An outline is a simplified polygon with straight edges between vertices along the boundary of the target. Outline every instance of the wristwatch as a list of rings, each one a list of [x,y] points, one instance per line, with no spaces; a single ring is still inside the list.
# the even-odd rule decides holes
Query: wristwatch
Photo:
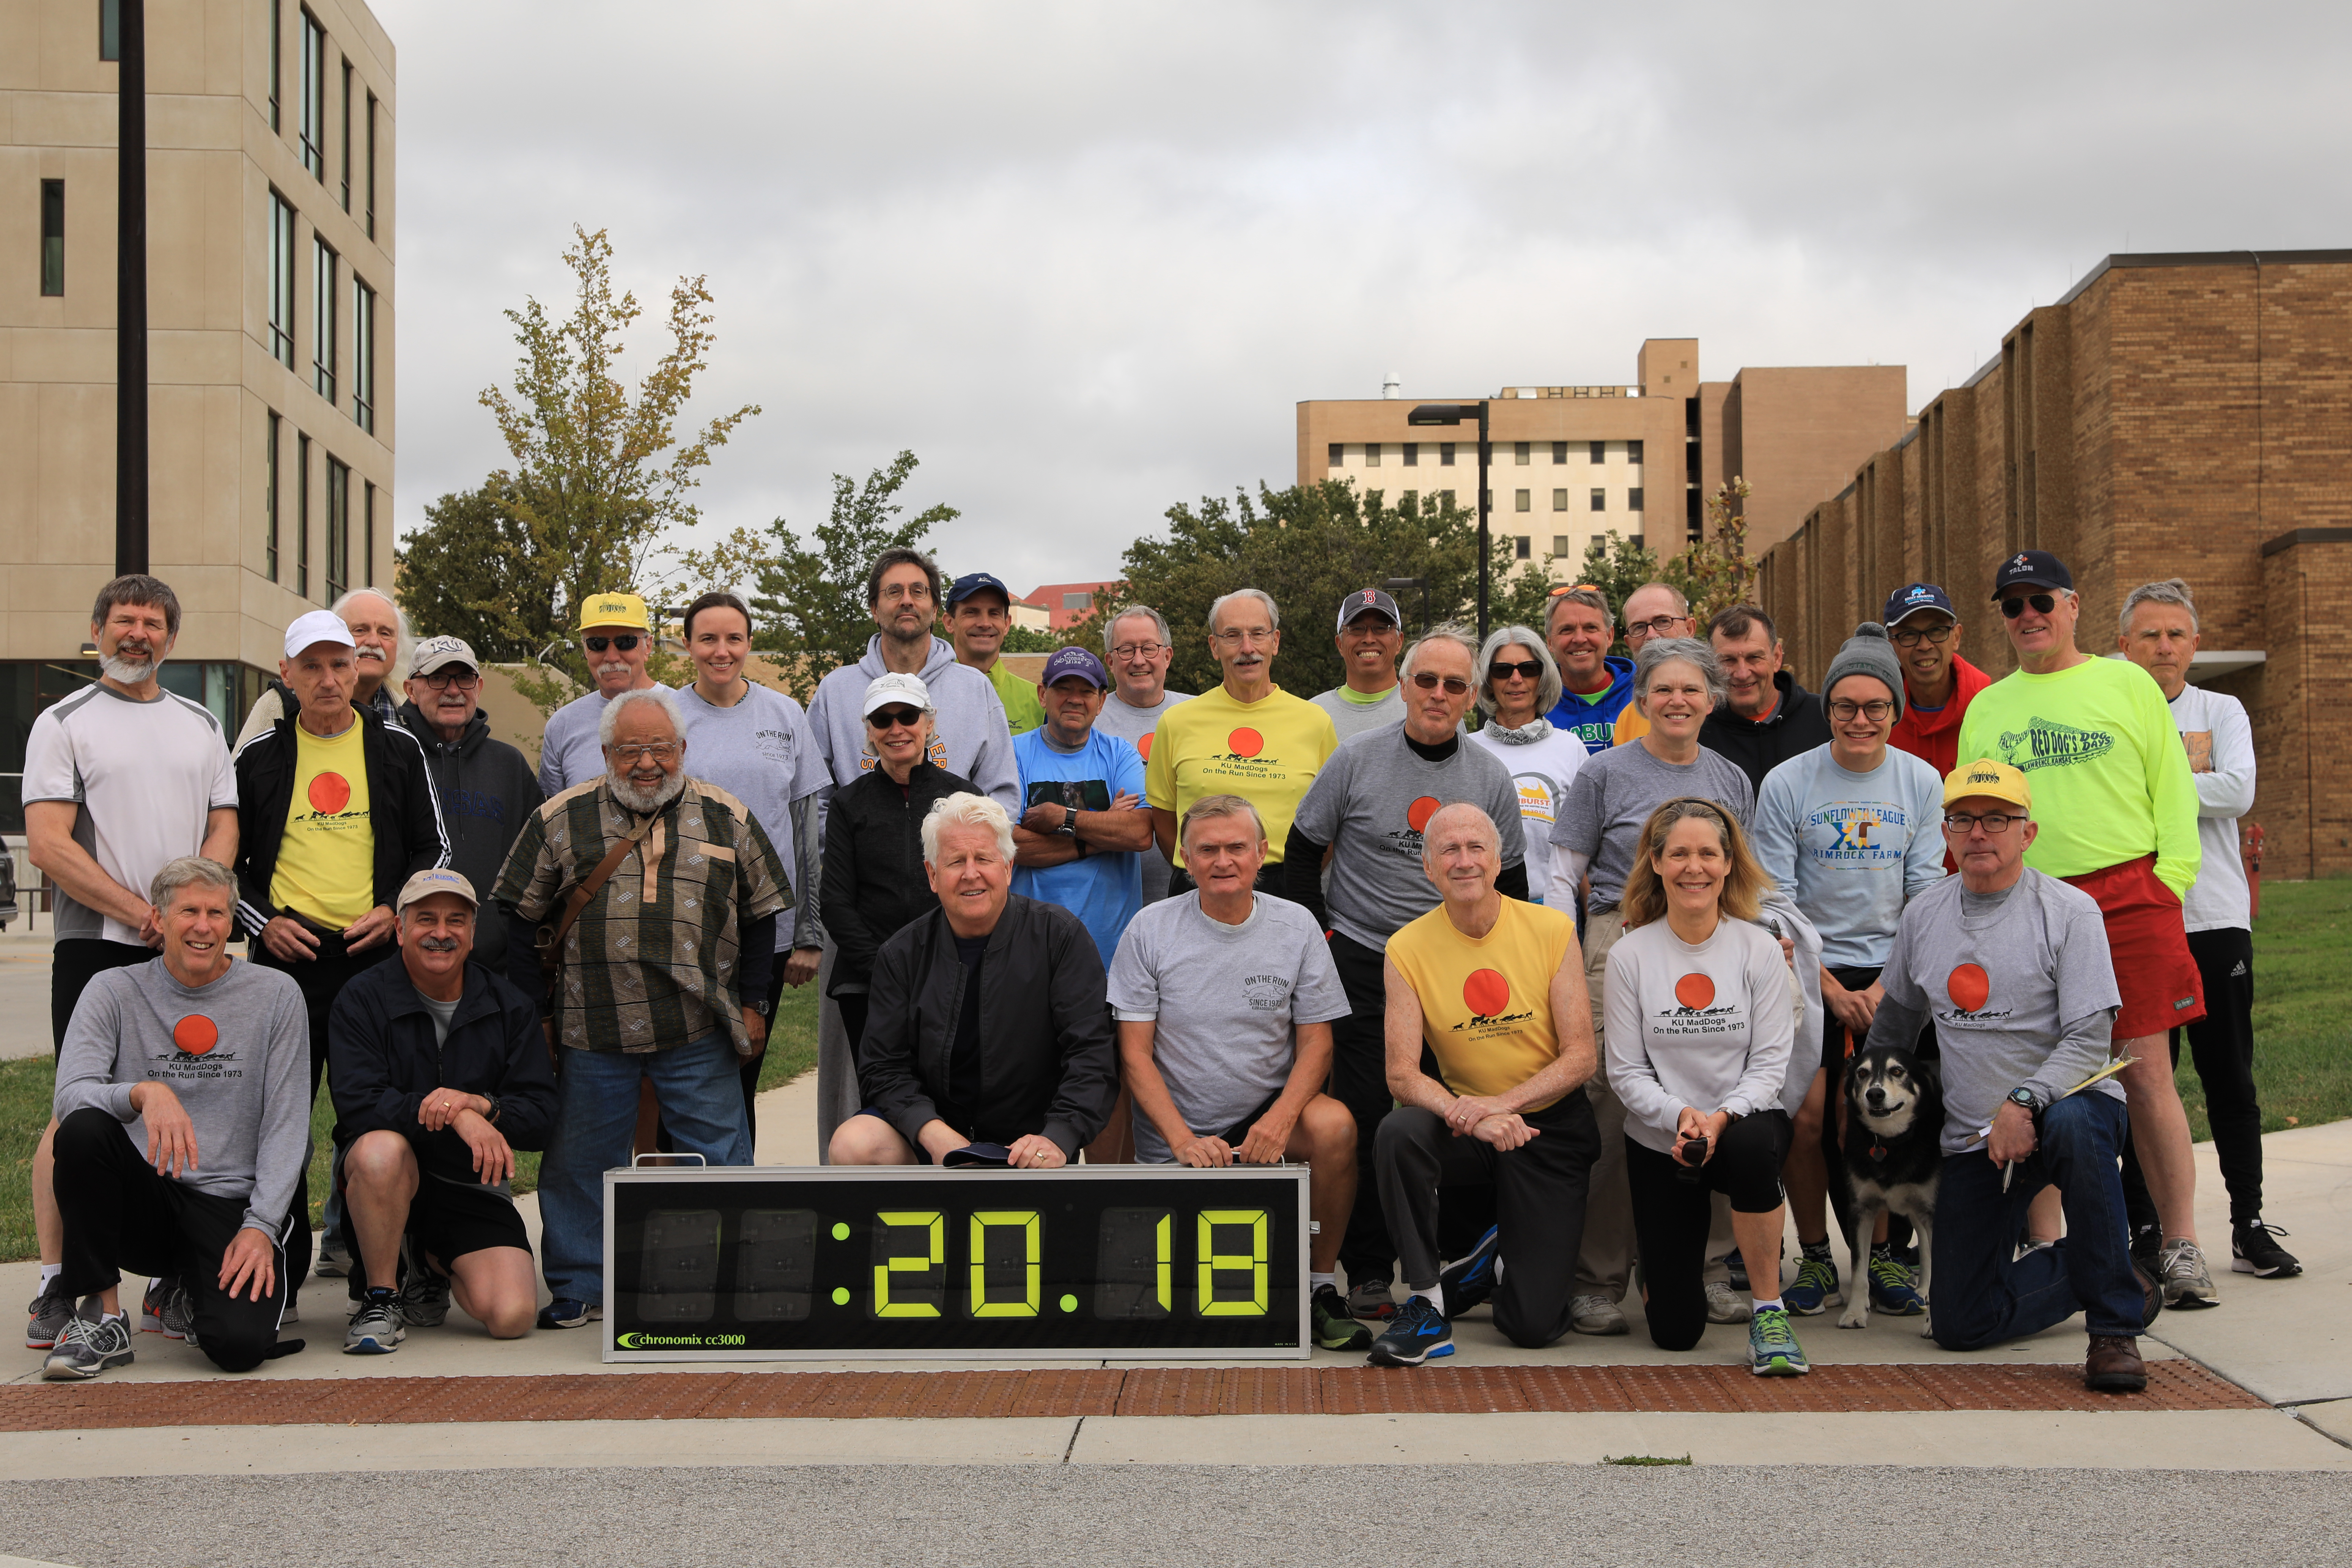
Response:
[[[2006,1098],[2009,1102],[2020,1106],[2030,1115],[2038,1115],[2044,1108],[2042,1100],[2030,1087],[2020,1086],[2011,1091]]]
[[[1076,813],[1074,807],[1064,805],[1065,820],[1058,831],[1062,836],[1076,837]]]
[[[494,1126],[498,1122],[501,1110],[501,1101],[499,1097],[493,1094],[482,1096],[488,1102],[488,1110],[485,1118],[486,1121]]]

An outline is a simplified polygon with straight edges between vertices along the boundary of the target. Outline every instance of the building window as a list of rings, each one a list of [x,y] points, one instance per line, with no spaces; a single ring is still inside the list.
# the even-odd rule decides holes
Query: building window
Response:
[[[1514,466],[1528,466],[1531,461],[1531,442],[1522,441],[1514,443]]]
[[[375,551],[375,506],[376,489],[371,481],[363,481],[362,537],[363,554],[362,571],[363,586],[372,587],[375,586],[373,569]]]
[[[1629,489],[1628,494],[1627,508],[1630,511],[1638,512],[1643,510],[1643,489],[1641,486]]]
[[[314,388],[320,396],[331,405],[337,399],[336,258],[332,250],[314,237],[314,289],[313,310],[314,340]]]
[[[1415,442],[1407,442],[1401,445],[1403,466],[1417,466],[1420,445]]]
[[[1446,442],[1438,444],[1440,458],[1440,466],[1454,466],[1455,463],[1456,443]]]
[[[375,95],[372,91],[365,96],[365,226],[368,238],[376,238],[376,195],[377,159],[376,153],[377,101]]]
[[[1629,543],[1632,549],[1636,552],[1642,551],[1645,547],[1643,535],[1638,532],[1630,536]]]
[[[349,527],[348,504],[349,468],[329,456],[326,460],[326,529],[324,570],[325,586],[324,600],[331,604],[341,596],[349,585]]]
[[[376,293],[353,277],[353,325],[354,356],[352,381],[353,395],[352,417],[361,429],[373,434],[375,428],[373,420],[374,393]]]
[[[1630,465],[1639,466],[1643,463],[1643,443],[1640,440],[1631,440],[1626,443],[1626,460]]]
[[[1514,510],[1521,512],[1531,511],[1531,491],[1524,488],[1515,490]]]
[[[1567,463],[1569,443],[1564,440],[1551,442],[1552,454],[1551,460],[1556,465],[1563,465]]]
[[[1567,558],[1570,552],[1570,538],[1567,535],[1554,535],[1551,553],[1556,558]]]
[[[269,0],[269,40],[268,105],[270,123],[273,133],[282,133],[281,98],[282,67],[282,0]]]
[[[310,465],[310,438],[306,435],[297,435],[297,538],[295,591],[305,599],[310,595],[310,501],[308,482]]]
[[[346,58],[341,65],[341,129],[340,148],[340,199],[341,207],[348,213],[351,209],[352,195],[352,121],[353,70]]]
[[[290,371],[294,366],[295,216],[293,208],[273,190],[271,203],[269,328],[272,356]]]
[[[1607,442],[1603,441],[1592,441],[1589,443],[1590,463],[1597,465],[1605,462]]]
[[[1401,509],[1411,510],[1418,506],[1419,494],[1417,490],[1408,489],[1402,492]]]
[[[1590,511],[1601,512],[1605,510],[1605,501],[1606,490],[1601,488],[1593,488],[1590,493]]]
[[[301,48],[299,134],[302,166],[323,184],[326,171],[324,138],[326,55],[326,34],[306,8],[301,13]]]
[[[1531,559],[1532,541],[1531,536],[1520,535],[1515,539],[1515,555],[1517,560],[1526,561]]]
[[[1449,489],[1438,492],[1443,509],[1453,509],[1458,506],[1456,491]]]
[[[268,580],[274,583],[278,580],[279,525],[279,458],[281,420],[278,413],[268,414],[263,482],[266,573]]]
[[[40,293],[46,297],[62,297],[65,291],[64,241],[64,213],[65,187],[63,179],[44,179],[39,182],[40,213]]]
[[[1328,449],[1328,467],[1335,468],[1342,467],[1344,462],[1345,447],[1343,443],[1329,443]]]
[[[1381,443],[1365,443],[1364,449],[1364,463],[1366,467],[1380,467],[1381,462]]]
[[[99,58],[102,61],[121,61],[121,0],[101,0],[99,8],[100,32]]]
[[[1568,488],[1555,488],[1552,492],[1552,510],[1557,512],[1569,510],[1570,507]]]
[[[1091,591],[1082,592],[1066,592],[1062,596],[1062,607],[1066,611],[1072,610],[1084,611],[1092,607],[1094,596]]]

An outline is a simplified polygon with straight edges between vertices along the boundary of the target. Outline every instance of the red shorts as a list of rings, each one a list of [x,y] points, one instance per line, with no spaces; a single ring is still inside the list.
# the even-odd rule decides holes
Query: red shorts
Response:
[[[2100,870],[2062,879],[2092,897],[2102,911],[2122,1005],[2112,1032],[2116,1041],[2165,1035],[2170,1028],[2201,1020],[2206,1013],[2200,973],[2187,944],[2182,902],[2155,874],[2155,854]]]

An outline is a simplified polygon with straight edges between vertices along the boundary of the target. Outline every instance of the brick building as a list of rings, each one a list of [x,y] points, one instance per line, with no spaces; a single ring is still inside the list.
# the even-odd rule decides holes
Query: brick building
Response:
[[[1998,676],[2015,668],[1987,595],[1997,563],[2021,547],[2050,549],[2069,563],[2084,602],[2079,641],[2085,652],[2110,653],[2122,596],[2143,581],[2181,575],[2196,589],[2203,636],[2194,679],[2240,698],[2252,716],[2260,773],[2257,807],[2273,873],[2297,878],[2352,871],[2352,782],[2323,758],[2352,754],[2352,251],[2110,256],[2056,303],[2032,310],[2004,337],[2000,355],[1962,385],[1936,396],[1904,438],[1862,460],[1840,494],[1811,508],[1794,532],[1763,557],[1759,597],[1781,626],[1792,666],[1810,685],[1855,623],[1878,616],[1889,591],[1915,578],[1944,584],[1963,613],[1965,657]]]

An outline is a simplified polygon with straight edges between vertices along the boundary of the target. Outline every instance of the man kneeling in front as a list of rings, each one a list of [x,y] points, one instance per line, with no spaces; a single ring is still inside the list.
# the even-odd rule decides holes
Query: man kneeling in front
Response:
[[[1587,1096],[1577,1091],[1594,1071],[1597,1058],[1580,948],[1569,914],[1501,895],[1495,885],[1501,869],[1500,834],[1486,811],[1458,803],[1439,809],[1423,827],[1423,867],[1444,901],[1391,935],[1385,952],[1387,1081],[1400,1106],[1383,1119],[1375,1143],[1379,1193],[1412,1295],[1371,1348],[1373,1364],[1412,1365],[1453,1352],[1449,1320],[1492,1295],[1496,1327],[1519,1347],[1547,1347],[1566,1333],[1598,1130]],[[1497,1221],[1468,1256],[1440,1272],[1439,1188],[1455,1183],[1494,1184]],[[1422,1071],[1424,1047],[1434,1056],[1443,1081]]]
[[[451,1297],[497,1339],[528,1332],[537,1302],[530,1238],[510,1194],[515,1149],[542,1150],[554,1116],[556,1084],[535,1005],[510,984],[471,961],[478,897],[467,877],[436,868],[412,875],[397,898],[395,931],[400,962],[378,964],[346,984],[331,1015],[330,1079],[338,1114],[339,1186],[364,1281],[345,1339],[345,1353],[386,1353],[395,1349],[409,1327],[436,1327],[445,1320]],[[399,1279],[404,1240],[408,1278]]]
[[[1937,1026],[1944,1098],[1943,1156],[1931,1242],[1932,1337],[1947,1350],[1975,1350],[2031,1335],[2083,1311],[2090,1337],[2084,1380],[2093,1390],[2136,1393],[2147,1384],[2136,1338],[2162,1305],[2161,1287],[2137,1272],[2128,1249],[2118,1158],[2128,1126],[2124,1090],[2113,1079],[2068,1093],[2109,1060],[2111,1027],[2121,1004],[2100,909],[2088,895],[2022,863],[2036,833],[2026,775],[2009,764],[1978,760],[1950,773],[1944,786],[1945,841],[1959,870],[1906,906],[1881,981],[1885,988],[1866,1044],[1909,1049],[1929,1020]],[[2051,1184],[2061,1190],[2066,1238],[2016,1256],[2031,1200]]]
[[[119,1298],[120,1268],[155,1280],[149,1305],[166,1335],[186,1339],[225,1372],[243,1372],[303,1343],[276,1338],[289,1290],[282,1251],[295,1185],[306,1160],[309,1129],[308,1024],[301,991],[284,973],[230,957],[236,878],[216,861],[190,856],[167,862],[149,890],[164,943],[158,959],[100,974],[84,993],[68,1026],[56,1076],[55,1193],[65,1236],[60,1287],[81,1302],[46,1361],[44,1377],[58,1381],[86,1379],[134,1359]]]
[[[919,830],[926,873],[940,907],[901,928],[878,951],[870,982],[868,1017],[857,1069],[866,1109],[837,1128],[828,1152],[835,1164],[980,1164],[1036,1169],[1064,1166],[1101,1131],[1117,1100],[1118,1084],[1102,961],[1087,929],[1068,910],[1010,894],[1014,849],[1010,816],[988,796],[959,793],[935,803]]]
[[[1109,999],[1118,1021],[1121,1062],[1137,1109],[1136,1153],[1140,1162],[1205,1168],[1300,1160],[1309,1163],[1309,1210],[1318,1227],[1310,1239],[1311,1319],[1316,1343],[1334,1352],[1366,1349],[1372,1336],[1349,1312],[1334,1282],[1339,1247],[1357,1189],[1354,1119],[1345,1105],[1321,1091],[1332,1063],[1332,1022],[1351,1011],[1323,932],[1307,908],[1253,889],[1268,846],[1254,806],[1237,795],[1220,795],[1197,799],[1183,815],[1178,837],[1196,889],[1144,908],[1128,926],[1109,971]]]

